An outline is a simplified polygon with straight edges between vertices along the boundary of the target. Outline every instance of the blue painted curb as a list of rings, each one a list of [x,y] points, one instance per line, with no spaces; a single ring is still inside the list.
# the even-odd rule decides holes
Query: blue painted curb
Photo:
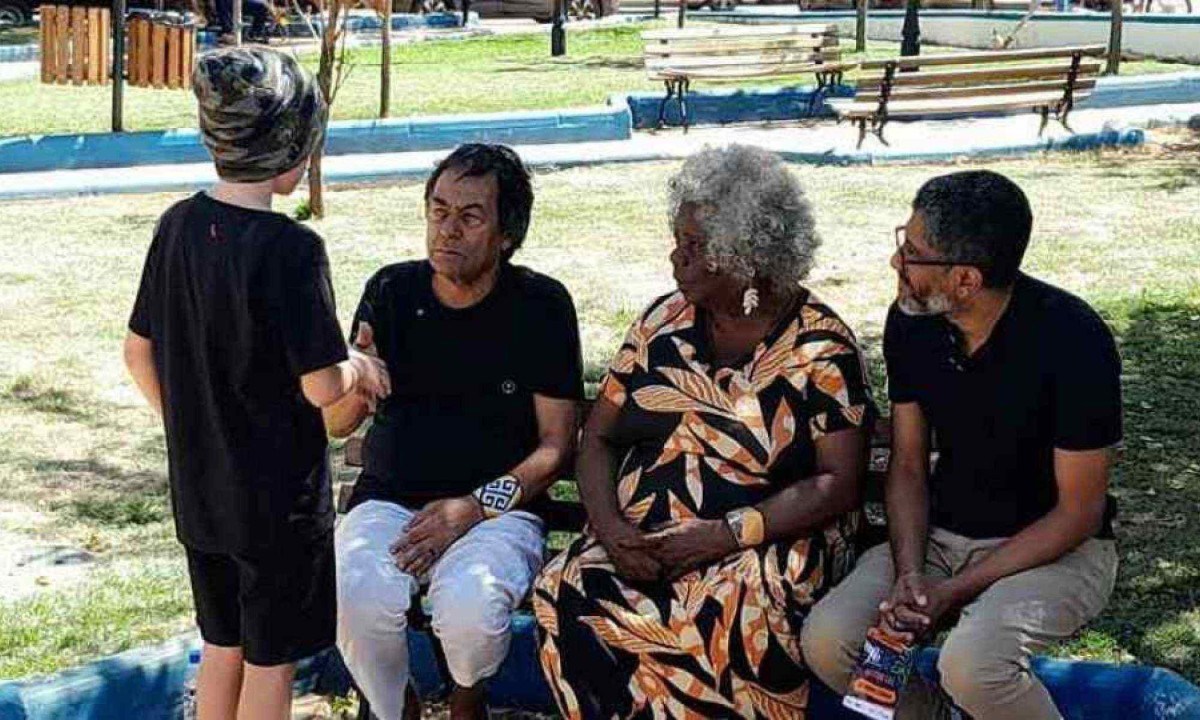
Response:
[[[179,717],[191,640],[182,637],[154,647],[130,651],[48,677],[0,684],[0,720],[106,720],[119,718],[174,719]],[[1066,720],[1194,720],[1200,717],[1200,689],[1168,670],[1146,666],[1066,661],[1034,657],[1032,669],[1047,687]],[[518,613],[513,619],[510,651],[499,671],[487,684],[492,706],[554,713],[553,699],[539,665],[534,620],[528,613]],[[303,662],[297,672],[296,693],[346,694],[351,678],[336,651],[328,650]],[[442,692],[446,680],[439,675],[427,634],[410,632],[407,636],[414,684],[424,698]],[[840,698],[818,682],[813,684],[809,710],[812,717],[830,720],[862,720],[859,716],[840,707]],[[924,649],[918,659],[918,673],[930,683],[938,683],[937,650]]]
[[[465,142],[501,142],[509,144],[544,144],[629,139],[632,128],[630,110],[624,104],[571,110],[421,117],[406,119],[334,122],[330,125],[326,148],[327,155],[408,152],[449,148]],[[181,129],[164,131],[0,138],[0,173],[198,163],[210,161],[197,129]]]
[[[35,44],[26,44],[28,45],[0,46],[0,63],[15,62],[26,62],[36,60],[40,57],[39,45]]]
[[[0,684],[0,720],[114,720],[127,718],[152,719],[172,719],[181,717],[184,684],[186,679],[189,651],[194,645],[194,635],[175,639],[159,645],[125,652],[49,676]],[[297,671],[296,691],[302,693],[311,691],[329,659],[323,655],[303,661]]]
[[[776,152],[786,160],[799,163],[822,165],[863,165],[885,163],[897,163],[942,162],[968,157],[977,158],[1022,156],[1040,152],[1063,151],[1085,151],[1116,147],[1131,147],[1144,144],[1146,136],[1142,129],[1111,129],[1093,133],[1081,133],[1058,139],[1036,139],[1027,143],[990,147],[985,146],[916,152],[872,151],[857,151],[846,153],[821,153],[781,150]]]
[[[839,85],[829,89],[814,107],[808,104],[815,88],[808,86],[691,90],[687,96],[689,123],[694,126],[831,117],[835,115],[823,99],[854,97],[854,87]],[[1093,93],[1076,105],[1076,109],[1096,109],[1146,105],[1200,103],[1200,72],[1186,71],[1171,74],[1100,78]],[[635,129],[656,128],[659,108],[665,95],[664,91],[631,94],[625,98],[632,114],[632,122]],[[679,126],[681,121],[678,102],[674,98],[667,104],[666,125]],[[987,114],[971,113],[972,117],[983,117]]]
[[[423,15],[419,14],[393,14],[392,19],[392,30],[399,31],[422,29],[449,29],[463,27],[461,13],[440,12]],[[378,15],[351,15],[346,22],[346,28],[350,33],[379,32],[382,27],[382,22]],[[311,35],[307,25],[303,23],[293,23],[288,26],[287,34],[292,37],[306,37]],[[481,20],[477,12],[469,12],[466,26],[471,27],[478,26]],[[322,18],[314,17],[311,22],[318,33],[322,33],[324,24]]]
[[[824,90],[815,99],[816,88],[811,86],[745,88],[691,91],[687,96],[689,123],[696,126],[745,122],[789,120],[833,116],[832,110],[823,101],[828,98],[848,98],[854,96],[854,87],[837,85]],[[659,110],[666,91],[657,93],[648,92],[631,94],[625,98],[632,115],[634,129],[651,129],[657,126]],[[682,122],[679,103],[673,98],[666,106],[665,120],[668,126],[678,126]]]

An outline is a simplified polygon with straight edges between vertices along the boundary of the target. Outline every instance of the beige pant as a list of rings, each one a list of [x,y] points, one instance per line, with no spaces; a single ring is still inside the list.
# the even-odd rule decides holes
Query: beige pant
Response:
[[[1045,688],[1029,670],[1029,657],[1050,643],[1068,637],[1103,610],[1115,584],[1117,561],[1115,546],[1112,540],[1091,539],[1055,562],[1001,579],[961,610],[961,617],[944,642],[938,665],[942,687],[955,704],[978,720],[1036,720],[1061,717]],[[866,630],[878,621],[878,604],[889,596],[895,577],[890,547],[885,543],[865,552],[848,578],[835,587],[811,612],[802,631],[802,645],[807,666],[836,692],[845,693],[852,668],[861,650]],[[934,577],[951,577],[979,560],[1005,539],[972,540],[934,527],[928,543],[925,572]],[[903,720],[941,716],[938,699],[917,681],[909,683],[898,708],[897,717]]]

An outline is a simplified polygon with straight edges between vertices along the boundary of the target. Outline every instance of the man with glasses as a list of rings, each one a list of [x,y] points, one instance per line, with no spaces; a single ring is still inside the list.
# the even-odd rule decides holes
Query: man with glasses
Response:
[[[844,694],[867,629],[876,624],[911,641],[931,640],[938,631],[949,629],[939,661],[942,688],[954,703],[976,718],[1032,720],[1061,717],[1049,694],[1029,669],[1030,654],[1070,635],[1103,610],[1114,585],[1117,563],[1111,524],[1116,504],[1106,493],[1114,448],[1122,438],[1120,362],[1111,332],[1089,305],[1065,291],[1019,272],[1030,234],[1033,217],[1026,197],[1012,181],[991,171],[969,171],[932,178],[917,192],[907,224],[897,229],[892,265],[898,275],[898,298],[888,314],[884,341],[893,423],[892,451],[886,494],[890,541],[866,552],[851,575],[820,602],[807,619],[802,641],[807,663],[830,686]],[[918,682],[910,682],[897,707],[899,718],[936,717],[941,701]],[[930,473],[931,434],[937,437],[939,457]]]

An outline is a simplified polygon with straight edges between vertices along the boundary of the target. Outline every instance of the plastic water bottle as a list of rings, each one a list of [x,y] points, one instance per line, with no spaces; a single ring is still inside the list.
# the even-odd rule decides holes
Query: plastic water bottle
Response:
[[[201,647],[194,647],[188,650],[188,665],[186,673],[182,702],[182,720],[197,720],[197,679],[201,658]]]

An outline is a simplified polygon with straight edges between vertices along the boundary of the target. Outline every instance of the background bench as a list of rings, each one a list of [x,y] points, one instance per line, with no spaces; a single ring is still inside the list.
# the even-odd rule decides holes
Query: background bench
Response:
[[[711,27],[648,31],[643,33],[645,67],[650,79],[664,82],[666,94],[660,106],[657,127],[663,127],[668,104],[672,97],[677,97],[684,130],[688,128],[687,95],[692,81],[725,82],[780,76],[814,74],[819,85],[809,100],[810,113],[821,98],[826,88],[840,82],[843,70],[836,31],[833,25],[807,24],[734,27]]]
[[[1103,45],[921,56],[862,62],[854,99],[828,101],[840,120],[847,119],[859,125],[858,147],[862,146],[868,127],[886,145],[883,135],[884,127],[891,118],[924,118],[953,115],[1031,110],[1041,114],[1040,137],[1051,114],[1069,130],[1067,119],[1076,102],[1090,94],[1102,68]]]

